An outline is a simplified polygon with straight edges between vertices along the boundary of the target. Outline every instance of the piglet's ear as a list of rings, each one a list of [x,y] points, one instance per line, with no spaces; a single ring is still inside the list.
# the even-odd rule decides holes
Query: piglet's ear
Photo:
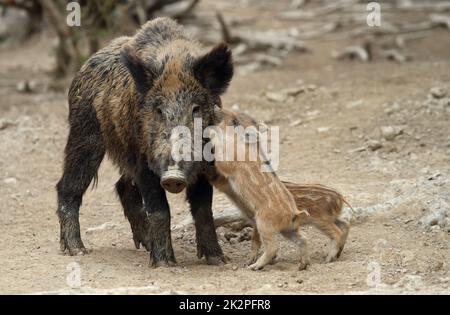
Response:
[[[131,48],[127,47],[121,53],[120,61],[124,64],[130,73],[133,79],[138,93],[142,95],[145,95],[151,87],[154,80],[158,75],[158,71],[156,66],[150,63],[146,63],[140,58],[136,54]]]
[[[226,44],[222,43],[213,48],[210,52],[196,60],[193,67],[194,74],[197,80],[206,88],[210,90],[213,94],[220,95],[225,92],[233,76],[232,54],[230,49]]]

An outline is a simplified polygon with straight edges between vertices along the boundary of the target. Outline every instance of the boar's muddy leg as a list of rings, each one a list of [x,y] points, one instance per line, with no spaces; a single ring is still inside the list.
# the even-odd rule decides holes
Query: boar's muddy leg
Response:
[[[197,247],[197,255],[199,259],[205,256],[207,264],[216,265],[228,262],[227,261],[218,243],[212,212],[212,206],[213,188],[205,178],[202,176],[198,178],[196,183],[187,188],[187,199],[190,204],[192,215],[195,223]]]
[[[150,263],[152,267],[167,266],[174,266],[176,262],[172,246],[170,224],[170,210],[165,191],[160,184],[160,178],[146,167],[142,167],[137,182],[138,186],[143,198],[143,204],[147,219],[147,224],[145,224],[139,239],[143,244],[146,249],[150,251]]]
[[[116,185],[117,192],[124,210],[124,214],[130,223],[133,236],[133,239],[136,249],[139,249],[141,244],[149,251],[151,249],[146,247],[151,241],[147,238],[150,236],[149,231],[149,224],[146,212],[143,207],[143,203],[142,196],[137,185],[134,184],[133,181],[125,176],[122,176]]]
[[[82,119],[74,120],[70,121],[70,131],[65,151],[64,171],[62,177],[57,185],[58,206],[57,213],[59,218],[60,228],[60,247],[63,252],[67,251],[71,255],[82,255],[87,253],[80,235],[79,211],[82,201],[82,196],[89,186],[93,178],[95,178],[100,165],[105,153],[103,142],[98,122],[92,109],[86,108],[87,113],[82,113]]]

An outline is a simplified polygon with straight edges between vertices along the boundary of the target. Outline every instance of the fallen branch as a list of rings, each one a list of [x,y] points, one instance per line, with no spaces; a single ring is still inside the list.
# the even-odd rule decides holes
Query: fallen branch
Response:
[[[216,14],[220,26],[223,40],[228,43],[232,44],[245,43],[250,50],[261,50],[274,49],[281,50],[283,49],[289,51],[293,50],[302,51],[306,51],[307,49],[304,43],[296,38],[273,31],[261,32],[252,32],[249,34],[242,33],[238,35],[232,33],[221,13]]]
[[[354,46],[350,46],[344,49],[343,51],[339,52],[333,52],[332,57],[338,60],[348,59],[351,60],[359,60],[363,62],[370,62],[372,59],[371,45],[369,42],[362,45]]]

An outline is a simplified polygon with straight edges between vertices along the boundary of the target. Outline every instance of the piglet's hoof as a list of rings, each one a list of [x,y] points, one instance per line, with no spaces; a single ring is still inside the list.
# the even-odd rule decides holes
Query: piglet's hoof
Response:
[[[255,263],[247,267],[247,269],[255,271],[262,270],[264,266],[260,266],[259,264]]]

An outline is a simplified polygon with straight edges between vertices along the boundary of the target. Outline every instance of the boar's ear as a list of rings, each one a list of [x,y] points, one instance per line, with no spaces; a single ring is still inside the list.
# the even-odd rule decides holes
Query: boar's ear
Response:
[[[147,64],[140,58],[136,54],[131,48],[127,47],[121,53],[120,61],[124,64],[130,73],[133,78],[137,90],[141,95],[145,95],[151,87],[153,80],[157,77],[158,73],[156,66],[152,64]]]
[[[213,48],[210,52],[196,60],[193,67],[194,75],[197,80],[206,88],[210,90],[214,94],[219,95],[225,92],[232,78],[233,74],[232,54],[230,48],[224,43],[222,43]]]

